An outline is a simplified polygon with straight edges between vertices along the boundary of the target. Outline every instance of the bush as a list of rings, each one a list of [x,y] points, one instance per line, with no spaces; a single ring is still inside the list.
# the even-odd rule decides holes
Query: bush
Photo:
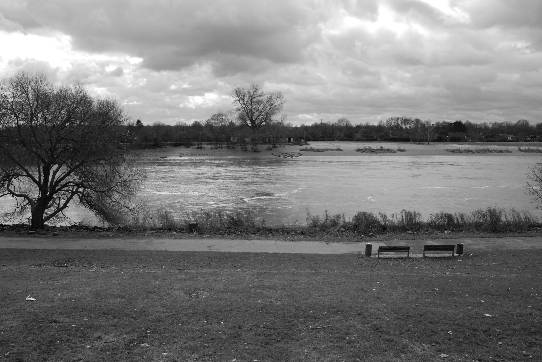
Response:
[[[506,226],[507,230],[514,231],[526,231],[533,227],[537,226],[537,222],[535,218],[531,214],[527,212],[520,212],[514,209],[513,209],[506,213],[505,216],[506,222]]]
[[[435,214],[431,214],[427,223],[430,228],[441,231],[448,230],[454,230],[457,228],[458,222],[454,214],[444,212],[440,212]]]
[[[316,229],[320,231],[326,231],[337,230],[341,226],[346,223],[344,215],[339,214],[333,215],[329,215],[328,211],[326,210],[322,219],[320,216],[315,216],[308,214],[307,217],[307,225],[309,228]]]
[[[420,213],[416,211],[412,211],[403,209],[398,216],[394,215],[397,220],[396,225],[400,230],[415,231],[419,230],[421,227],[422,221]]]
[[[513,209],[508,211],[494,207],[490,207],[485,209],[478,209],[473,211],[469,214],[463,213],[452,214],[443,212],[431,215],[427,223],[428,228],[441,231],[445,230],[464,231],[510,232],[526,231],[538,224],[535,218],[527,212],[520,212]]]
[[[264,227],[264,222],[259,223],[254,213],[249,211],[242,211],[228,212],[219,210],[217,211],[204,211],[191,214],[189,218],[192,222],[196,222],[200,232],[213,233],[230,233],[253,232],[257,231]]]
[[[472,211],[472,224],[476,230],[489,231],[495,232],[499,230],[503,221],[502,219],[503,211],[499,209],[495,208],[488,208],[486,209],[480,209]]]
[[[159,228],[167,230],[175,230],[179,228],[179,225],[175,220],[171,212],[165,209],[162,208],[156,211],[156,217],[157,223]]]
[[[370,233],[379,233],[385,230],[385,224],[383,224],[379,218],[372,213],[366,212],[357,212],[353,217],[351,222],[353,231],[363,234]]]
[[[151,230],[155,229],[172,231],[173,230],[178,230],[182,229],[181,223],[175,220],[171,211],[161,208],[157,210],[151,211],[147,208],[141,205],[137,209],[137,211],[132,214],[131,220],[123,224],[136,229],[145,230]]]

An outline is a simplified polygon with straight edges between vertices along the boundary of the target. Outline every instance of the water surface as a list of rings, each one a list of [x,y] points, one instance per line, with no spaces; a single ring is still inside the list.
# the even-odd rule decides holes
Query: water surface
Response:
[[[162,150],[148,153],[140,159],[149,176],[141,196],[156,207],[162,206],[170,210],[249,209],[264,217],[269,223],[304,223],[308,214],[323,214],[325,210],[331,213],[343,213],[348,217],[361,210],[392,214],[403,209],[416,210],[427,216],[436,211],[465,211],[492,206],[536,212],[535,205],[525,191],[526,176],[529,170],[541,158],[536,155],[516,152],[511,154],[485,154],[479,155],[436,152],[432,155],[423,152],[370,155],[346,152],[349,147],[359,147],[359,144],[337,142],[330,146],[341,146],[346,151],[331,154],[305,153],[301,157],[284,159],[267,153],[259,154],[241,153],[210,155],[178,155],[179,149]],[[425,149],[443,146],[400,145],[405,148],[414,147]],[[314,142],[313,147],[328,145]],[[385,145],[397,149],[397,144]]]
[[[462,147],[448,144],[425,145],[401,144],[365,144],[374,147],[405,148],[406,152],[373,155],[356,153],[355,149],[364,145],[359,143],[337,142],[333,143],[315,142],[310,145],[316,148],[340,148],[345,151],[324,153],[304,152],[301,157],[285,158],[275,156],[281,152],[299,152],[302,146],[257,153],[226,150],[170,148],[137,152],[138,164],[146,170],[147,178],[139,196],[151,209],[165,208],[179,218],[201,210],[251,210],[270,224],[305,224],[307,214],[320,215],[326,211],[351,217],[357,211],[396,213],[404,209],[420,211],[424,217],[437,211],[457,212],[492,206],[530,211],[538,215],[535,205],[525,191],[526,176],[530,168],[541,160],[539,154],[517,153],[517,146],[507,146],[515,152],[504,154],[460,154],[445,152],[445,148]],[[87,212],[74,206],[68,213],[73,221],[96,222]],[[0,208],[7,209],[13,204],[0,199]]]

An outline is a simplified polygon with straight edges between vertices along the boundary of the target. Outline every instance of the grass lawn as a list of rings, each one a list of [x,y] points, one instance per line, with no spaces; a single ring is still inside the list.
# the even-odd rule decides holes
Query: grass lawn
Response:
[[[332,361],[345,360],[394,361],[542,360],[542,250],[486,252],[454,259],[368,259],[353,255],[238,254],[221,253],[122,251],[16,250],[2,249],[0,255],[0,360],[84,360],[88,361],[153,360],[283,361],[287,360]],[[34,297],[35,301],[24,300],[28,296]]]

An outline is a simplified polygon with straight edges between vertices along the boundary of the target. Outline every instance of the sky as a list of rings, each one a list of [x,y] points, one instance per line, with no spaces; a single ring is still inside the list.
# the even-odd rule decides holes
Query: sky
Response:
[[[131,119],[150,124],[157,122],[172,124],[208,119],[213,113],[231,111],[233,107],[232,93],[234,88],[258,84],[266,91],[281,91],[286,101],[283,112],[288,122],[299,124],[323,121],[332,122],[344,116],[354,123],[374,123],[392,116],[416,117],[426,120],[514,121],[525,118],[532,123],[542,123],[542,0],[530,0],[268,0],[0,0],[0,78],[7,78],[20,71],[45,73],[52,81],[66,84],[81,83],[95,96],[116,98]]]

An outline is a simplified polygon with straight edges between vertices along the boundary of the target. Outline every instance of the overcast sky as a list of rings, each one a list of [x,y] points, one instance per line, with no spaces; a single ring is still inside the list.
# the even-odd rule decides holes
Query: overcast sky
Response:
[[[45,72],[57,82],[81,82],[94,94],[114,97],[122,104],[130,117],[147,123],[160,122],[172,124],[206,119],[215,112],[232,110],[232,88],[258,83],[266,90],[283,92],[287,102],[284,111],[291,123],[308,123],[321,120],[332,121],[344,116],[354,123],[379,121],[390,116],[411,116],[429,120],[515,121],[523,118],[535,123],[542,122],[542,0],[404,0],[344,0],[212,0],[0,0],[0,77],[5,78],[20,70]]]

